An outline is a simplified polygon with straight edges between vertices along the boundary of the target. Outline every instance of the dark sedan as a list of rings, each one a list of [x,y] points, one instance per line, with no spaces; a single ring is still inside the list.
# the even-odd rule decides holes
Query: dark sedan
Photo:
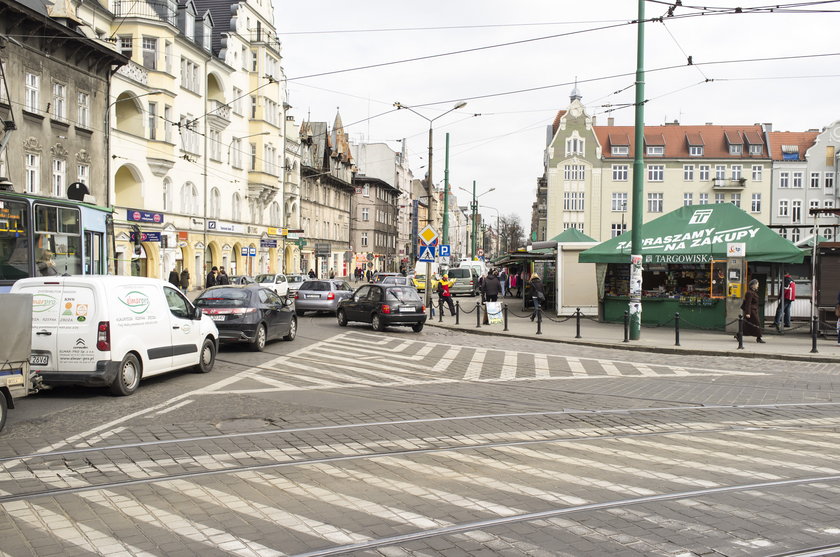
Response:
[[[426,309],[417,291],[412,287],[394,285],[373,284],[361,286],[356,291],[353,296],[340,302],[336,313],[339,326],[346,326],[348,322],[353,321],[371,323],[375,330],[382,331],[388,326],[411,326],[414,332],[422,332],[426,319]]]
[[[205,290],[195,301],[195,305],[214,320],[219,331],[219,342],[232,342],[247,343],[252,350],[262,351],[267,341],[280,338],[289,341],[294,340],[297,330],[297,320],[291,307],[291,301],[283,299],[272,291],[257,285],[237,286],[215,286]]]

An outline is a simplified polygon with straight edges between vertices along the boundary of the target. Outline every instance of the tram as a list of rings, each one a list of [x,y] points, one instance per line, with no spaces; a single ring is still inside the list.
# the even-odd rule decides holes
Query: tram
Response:
[[[113,221],[111,209],[72,200],[45,197],[0,190],[0,293],[7,293],[14,282],[22,278],[57,275],[73,275],[108,274],[108,262],[113,250]]]

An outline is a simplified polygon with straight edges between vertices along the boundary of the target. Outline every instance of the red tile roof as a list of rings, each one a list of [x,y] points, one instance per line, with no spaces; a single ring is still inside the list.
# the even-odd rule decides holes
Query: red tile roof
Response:
[[[646,126],[644,132],[645,138],[649,145],[661,145],[660,136],[665,148],[664,156],[655,158],[689,158],[688,145],[704,145],[704,153],[702,157],[690,157],[694,158],[739,159],[747,158],[768,159],[768,150],[764,148],[761,155],[749,155],[749,149],[745,147],[742,154],[729,155],[729,144],[726,139],[727,135],[739,144],[743,143],[743,137],[750,137],[750,144],[754,140],[759,144],[764,144],[764,134],[760,125],[729,126],[717,125],[679,125],[670,124],[658,126]],[[634,154],[634,126],[593,126],[594,131],[603,149],[603,157],[608,158],[632,158]],[[626,137],[629,139],[630,151],[628,155],[619,157],[612,157],[610,138]],[[625,145],[628,143],[612,143],[618,145]],[[693,143],[699,139],[700,143]]]
[[[557,130],[558,130],[560,121],[562,117],[566,114],[567,110],[559,110],[553,122],[552,127],[552,134],[556,134]]]
[[[782,145],[797,146],[799,155],[798,160],[805,160],[805,151],[814,144],[816,138],[819,132],[770,132],[770,144],[771,155],[773,160],[785,160],[782,153]]]

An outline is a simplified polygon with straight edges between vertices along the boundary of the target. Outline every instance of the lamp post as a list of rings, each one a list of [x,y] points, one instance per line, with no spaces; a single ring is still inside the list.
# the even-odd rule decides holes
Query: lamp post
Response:
[[[494,210],[497,214],[497,220],[496,224],[497,224],[496,230],[497,240],[496,248],[497,252],[500,251],[501,242],[500,231],[500,212],[497,208],[483,205],[479,207]],[[496,253],[496,256],[501,255],[498,253]]]
[[[428,158],[426,188],[428,197],[427,224],[432,224],[433,197],[432,193],[433,185],[433,122],[453,111],[464,107],[467,103],[462,101],[455,104],[453,107],[433,118],[429,118],[410,107],[397,102],[393,104],[398,110],[405,109],[421,117],[429,122],[428,143]],[[427,261],[426,268],[426,273],[425,304],[429,308],[431,298],[430,294],[431,276],[431,263]],[[445,188],[444,196],[447,193]]]
[[[476,244],[476,227],[478,203],[477,199],[482,196],[495,190],[495,186],[476,196],[476,182],[474,179],[473,184],[472,193],[464,188],[458,188],[472,195],[471,210],[471,223],[472,221],[471,230],[471,260],[475,260]]]

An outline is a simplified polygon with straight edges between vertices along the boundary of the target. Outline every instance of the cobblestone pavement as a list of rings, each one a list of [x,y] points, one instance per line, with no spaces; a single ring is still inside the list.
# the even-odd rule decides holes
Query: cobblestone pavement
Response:
[[[513,338],[479,337],[438,329],[418,334],[397,330],[377,334],[364,327],[337,328],[328,318],[303,319],[300,343],[271,343],[263,354],[225,349],[213,373],[199,378],[174,376],[143,387],[129,400],[96,395],[75,402],[67,411],[16,425],[0,439],[0,551],[4,555],[513,555],[771,555],[840,544],[837,509],[840,505],[840,405],[834,392],[840,370],[836,364],[618,351],[599,347],[556,345]],[[60,391],[30,404],[61,404]],[[84,427],[67,425],[71,412],[86,417]]]

